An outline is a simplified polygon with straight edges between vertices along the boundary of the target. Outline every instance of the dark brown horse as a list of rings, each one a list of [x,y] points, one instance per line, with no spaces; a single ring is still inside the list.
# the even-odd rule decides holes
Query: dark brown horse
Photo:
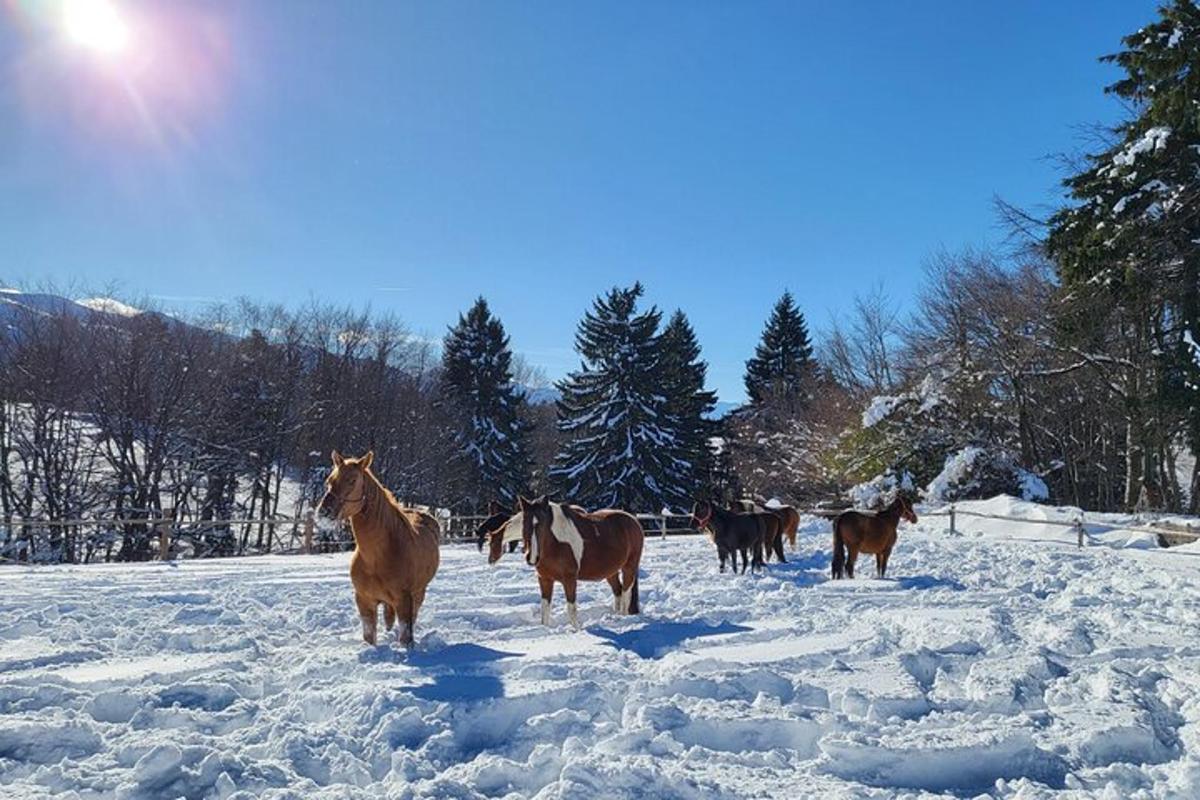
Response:
[[[503,527],[516,511],[504,509],[500,503],[493,501],[489,506],[489,516],[481,522],[475,531],[475,535],[478,549],[481,553],[490,533]],[[509,545],[509,553],[514,552],[520,542],[512,541]]]
[[[397,639],[404,646],[411,646],[416,619],[430,582],[438,570],[440,527],[432,516],[415,510],[402,508],[370,470],[374,452],[369,452],[361,458],[344,458],[335,450],[332,454],[333,468],[326,480],[326,491],[318,510],[322,516],[349,521],[356,547],[350,562],[350,572],[365,642],[372,645],[376,643],[379,605],[383,604],[385,623],[389,630],[397,621]]]
[[[697,530],[707,530],[711,539],[717,546],[721,572],[725,572],[725,561],[729,557],[733,572],[737,574],[737,552],[742,554],[742,574],[749,565],[753,571],[764,566],[763,549],[768,533],[768,519],[778,526],[778,521],[770,515],[758,512],[744,512],[730,511],[711,501],[699,500],[694,503],[692,511],[692,525]]]
[[[769,561],[773,553],[779,563],[787,563],[784,553],[783,541],[790,519],[784,508],[795,514],[797,525],[799,517],[795,511],[789,507],[776,508],[763,506],[752,500],[743,499],[735,501],[732,505],[732,510],[742,513],[752,513],[765,515],[770,518],[764,521],[764,560]],[[793,550],[795,545],[794,529],[791,536]]]
[[[903,494],[899,494],[887,508],[874,515],[856,511],[845,511],[833,519],[833,534],[832,579],[854,578],[854,568],[859,552],[873,553],[876,558],[876,575],[881,578],[885,576],[888,560],[897,539],[897,528],[901,518],[915,524],[918,519],[909,500]]]
[[[630,615],[639,613],[638,572],[644,544],[644,533],[637,519],[624,511],[608,509],[589,513],[579,507],[552,503],[544,497],[531,501],[520,497],[518,514],[511,518],[504,528],[491,534],[489,562],[494,563],[501,557],[504,542],[519,538],[524,544],[526,560],[537,572],[541,594],[541,616],[543,624],[549,625],[553,586],[556,581],[564,586],[569,621],[578,628],[576,599],[577,582],[606,580],[612,589],[615,611]]]

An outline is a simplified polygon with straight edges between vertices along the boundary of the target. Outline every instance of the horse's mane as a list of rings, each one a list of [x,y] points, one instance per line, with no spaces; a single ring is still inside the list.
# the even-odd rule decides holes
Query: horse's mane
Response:
[[[363,471],[367,486],[372,487],[372,497],[369,502],[374,518],[390,533],[415,537],[422,512],[408,509],[400,504],[389,489],[382,484],[369,468]]]

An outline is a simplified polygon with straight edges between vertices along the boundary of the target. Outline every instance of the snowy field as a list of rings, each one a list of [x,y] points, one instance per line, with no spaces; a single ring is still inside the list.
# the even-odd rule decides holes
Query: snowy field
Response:
[[[714,547],[701,537],[649,541],[643,566],[641,618],[616,618],[605,584],[587,584],[579,597],[583,631],[567,630],[561,591],[556,599],[554,629],[538,625],[536,582],[517,554],[490,568],[472,546],[448,546],[418,626],[415,652],[361,644],[344,556],[278,557],[128,566],[0,568],[0,793],[2,797],[590,798],[835,797],[1200,797],[1200,551],[1072,546],[1070,530],[1047,529],[1060,542],[1031,542],[1026,531],[963,520],[966,536],[948,538],[941,518],[902,530],[888,580],[874,580],[861,560],[859,580],[828,583],[827,522],[807,522],[791,562],[756,577],[718,574]]]

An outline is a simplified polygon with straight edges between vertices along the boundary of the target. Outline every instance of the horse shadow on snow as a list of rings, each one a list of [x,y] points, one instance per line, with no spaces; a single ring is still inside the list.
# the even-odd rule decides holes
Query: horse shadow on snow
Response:
[[[616,649],[633,652],[643,659],[660,659],[689,639],[750,631],[752,628],[724,621],[713,624],[698,620],[686,621],[654,621],[635,629],[618,632],[600,627],[589,628],[588,632],[604,640]]]
[[[409,666],[429,675],[434,680],[399,688],[422,700],[449,702],[474,702],[505,697],[504,682],[492,665],[499,661],[520,655],[470,643],[450,644],[437,650],[404,652],[382,647],[365,650],[359,657],[360,663],[391,663]]]

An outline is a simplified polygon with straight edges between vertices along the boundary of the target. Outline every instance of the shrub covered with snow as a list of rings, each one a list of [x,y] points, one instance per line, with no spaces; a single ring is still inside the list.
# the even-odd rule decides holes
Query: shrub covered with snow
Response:
[[[928,502],[940,503],[963,499],[988,497],[999,494],[1011,494],[1032,501],[1044,501],[1049,499],[1048,487],[1039,476],[1018,466],[1014,454],[1004,449],[992,449],[971,445],[947,456],[943,470],[924,488],[923,495]]]
[[[915,493],[915,487],[911,474],[904,472],[898,475],[892,472],[888,472],[852,487],[847,494],[852,507],[859,509],[874,510],[882,509],[889,505],[900,492]]]

